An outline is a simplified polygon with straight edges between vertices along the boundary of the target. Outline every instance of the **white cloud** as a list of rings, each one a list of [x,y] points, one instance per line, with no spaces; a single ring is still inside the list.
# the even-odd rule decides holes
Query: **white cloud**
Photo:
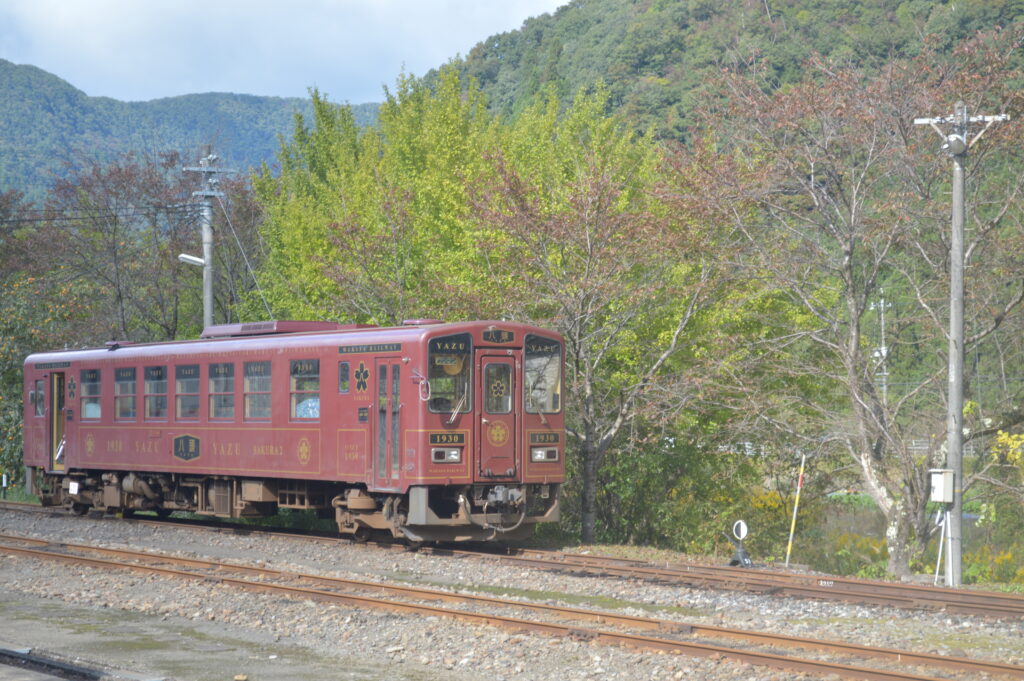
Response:
[[[20,64],[32,64],[61,77],[88,94],[128,100],[143,100],[189,93],[215,91],[284,96],[305,96],[308,87],[317,86],[334,100],[355,103],[380,100],[382,84],[392,84],[401,70],[420,75],[493,34],[518,28],[526,18],[552,11],[567,0],[294,0],[288,3],[271,0],[57,0],[5,0],[0,7],[0,57]]]

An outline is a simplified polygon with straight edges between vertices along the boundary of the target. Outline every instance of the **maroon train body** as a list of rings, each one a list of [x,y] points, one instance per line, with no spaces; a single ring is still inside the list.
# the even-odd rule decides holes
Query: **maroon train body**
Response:
[[[269,515],[281,508],[312,509],[335,518],[340,530],[362,538],[379,529],[412,541],[482,539],[522,535],[536,523],[558,520],[558,492],[564,479],[563,344],[558,334],[523,324],[500,322],[443,323],[420,319],[395,328],[280,321],[207,328],[200,340],[148,344],[108,343],[106,348],[38,353],[25,359],[24,454],[29,480],[45,504],[65,506],[74,511],[180,510],[225,517]]]

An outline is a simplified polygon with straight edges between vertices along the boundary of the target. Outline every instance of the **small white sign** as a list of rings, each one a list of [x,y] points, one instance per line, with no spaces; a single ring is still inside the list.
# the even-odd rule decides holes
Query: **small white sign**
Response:
[[[76,496],[79,492],[79,483],[74,481],[69,483],[69,493]]]
[[[744,540],[748,533],[748,527],[744,520],[739,520],[734,523],[733,529],[733,533],[736,538],[741,541]]]

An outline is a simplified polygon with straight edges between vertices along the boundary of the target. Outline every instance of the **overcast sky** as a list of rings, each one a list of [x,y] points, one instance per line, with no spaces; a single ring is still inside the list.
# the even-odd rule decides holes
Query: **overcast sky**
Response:
[[[420,76],[493,34],[519,28],[525,19],[552,11],[569,0],[0,0],[0,58],[19,64],[34,65],[56,75],[87,94],[134,101],[205,92],[304,97],[314,85],[332,101],[355,104],[382,100],[382,85],[392,86],[401,71]]]

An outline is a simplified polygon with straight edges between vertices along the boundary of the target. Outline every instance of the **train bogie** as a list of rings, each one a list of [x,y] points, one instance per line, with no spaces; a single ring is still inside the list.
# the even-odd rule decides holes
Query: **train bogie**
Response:
[[[212,327],[201,340],[150,344],[110,343],[107,348],[36,354],[25,361],[25,463],[44,503],[65,505],[72,509],[184,511],[236,518],[272,514],[281,508],[312,509],[334,517],[341,531],[361,536],[374,529],[415,540],[481,539],[522,534],[536,523],[558,520],[558,491],[564,479],[564,423],[562,405],[562,343],[557,334],[527,325],[500,322],[416,323],[387,328],[308,322],[268,322]]]

